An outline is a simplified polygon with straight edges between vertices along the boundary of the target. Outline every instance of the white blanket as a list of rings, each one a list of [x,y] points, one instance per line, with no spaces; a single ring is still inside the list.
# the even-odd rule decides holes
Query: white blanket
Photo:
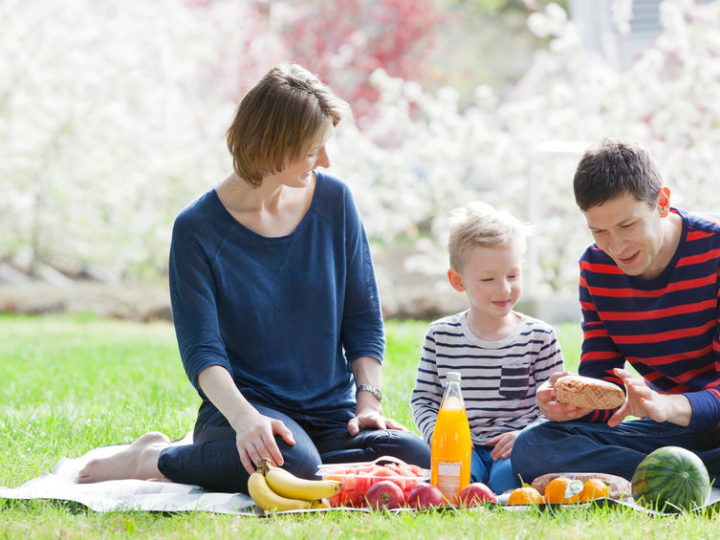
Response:
[[[247,494],[208,492],[198,486],[166,482],[134,480],[117,480],[86,484],[78,484],[73,481],[78,472],[88,460],[117,452],[123,445],[95,448],[80,458],[70,459],[62,458],[50,473],[46,473],[16,488],[0,487],[0,498],[11,499],[50,499],[76,502],[98,512],[139,510],[165,512],[200,511],[261,517],[264,513]],[[720,489],[713,487],[708,501],[704,506],[714,512],[720,509]],[[661,514],[640,506],[630,499],[621,501],[607,501],[620,506],[629,506],[640,511],[657,515]],[[528,506],[500,506],[507,510],[527,510]],[[364,508],[343,508],[334,510],[369,511]],[[297,512],[322,512],[326,510],[318,509]],[[504,504],[506,497],[500,497],[500,503]],[[182,444],[184,440],[174,444]]]
[[[73,481],[77,473],[89,459],[117,452],[119,446],[96,448],[80,458],[70,459],[62,458],[50,473],[46,473],[16,488],[0,487],[0,498],[13,499],[52,499],[77,502],[97,512],[129,510],[172,512],[187,511],[206,511],[227,514],[252,515],[263,515],[249,496],[239,493],[228,493],[208,492],[197,486],[167,482],[134,480],[117,480],[86,484],[78,484]]]

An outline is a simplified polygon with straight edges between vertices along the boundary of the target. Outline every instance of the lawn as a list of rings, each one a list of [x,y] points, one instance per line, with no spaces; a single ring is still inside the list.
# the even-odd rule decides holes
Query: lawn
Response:
[[[62,456],[75,457],[96,446],[131,441],[147,430],[159,430],[180,439],[192,426],[199,399],[185,377],[176,348],[172,326],[160,323],[143,325],[88,316],[2,317],[0,324],[0,485],[14,487],[50,469]],[[471,512],[387,514],[329,513],[263,519],[201,513],[167,515],[148,513],[98,513],[53,502],[0,502],[0,538],[312,538],[322,536],[337,538],[467,538],[663,538],[674,534],[684,537],[717,537],[715,520],[708,516],[684,516],[669,518],[652,518],[623,509],[569,508],[556,513],[522,512],[483,509]],[[388,348],[383,372],[387,414],[412,427],[408,399],[425,328],[425,322],[388,322]],[[568,368],[576,369],[580,338],[578,326],[569,324],[557,328]]]

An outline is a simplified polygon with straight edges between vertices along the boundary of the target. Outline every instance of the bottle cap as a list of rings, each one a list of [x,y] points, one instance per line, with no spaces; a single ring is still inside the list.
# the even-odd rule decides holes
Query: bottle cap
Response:
[[[461,380],[461,373],[459,372],[448,372],[447,375],[447,381],[450,382],[460,382]]]

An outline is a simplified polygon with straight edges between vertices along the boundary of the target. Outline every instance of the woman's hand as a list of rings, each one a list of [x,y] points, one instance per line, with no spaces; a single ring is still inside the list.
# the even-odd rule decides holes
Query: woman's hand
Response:
[[[657,422],[664,422],[668,421],[684,427],[688,426],[692,415],[692,408],[688,399],[682,395],[675,395],[661,394],[649,388],[643,378],[635,377],[625,370],[616,368],[613,373],[620,378],[625,385],[627,397],[625,402],[613,415],[608,421],[608,426],[617,426],[628,416],[633,416],[641,418],[648,417]]]
[[[236,444],[241,462],[248,473],[252,474],[260,460],[265,458],[278,467],[283,465],[284,461],[274,436],[279,434],[285,442],[291,445],[295,444],[292,434],[282,421],[265,416],[256,411],[245,416],[236,429]]]
[[[363,396],[361,392],[358,398],[358,404],[355,417],[348,421],[348,433],[352,436],[357,435],[361,429],[393,429],[403,431],[409,431],[403,425],[391,419],[384,417],[379,402],[370,394]],[[370,400],[375,401],[374,405]]]
[[[490,454],[491,458],[495,461],[501,459],[505,459],[510,457],[513,445],[516,438],[520,431],[518,430],[514,430],[499,435],[487,440],[486,444],[494,447]]]
[[[538,406],[543,415],[549,420],[561,422],[574,420],[582,417],[590,413],[591,409],[575,407],[569,404],[557,402],[555,394],[554,384],[560,377],[572,374],[563,370],[563,372],[553,373],[548,380],[541,384],[536,393],[536,398]]]
[[[254,472],[261,458],[268,458],[275,466],[283,466],[284,460],[275,439],[275,435],[281,436],[284,441],[291,445],[295,444],[292,434],[282,421],[262,415],[247,401],[238,389],[229,373],[224,367],[217,365],[212,365],[200,372],[198,382],[205,394],[225,417],[231,426],[236,432],[236,445],[242,465],[250,475]]]
[[[409,431],[403,425],[383,415],[380,402],[371,392],[358,392],[355,417],[348,421],[348,433],[353,436],[363,429],[394,429],[404,431]],[[370,357],[359,357],[351,362],[351,367],[357,385],[368,384],[379,387],[381,378],[381,364],[377,359]]]

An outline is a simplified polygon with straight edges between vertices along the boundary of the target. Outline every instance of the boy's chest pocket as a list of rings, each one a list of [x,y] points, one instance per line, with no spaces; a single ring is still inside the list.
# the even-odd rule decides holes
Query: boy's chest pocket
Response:
[[[502,365],[499,393],[504,397],[516,399],[524,397],[528,393],[530,380],[530,364],[519,363],[521,364]]]

